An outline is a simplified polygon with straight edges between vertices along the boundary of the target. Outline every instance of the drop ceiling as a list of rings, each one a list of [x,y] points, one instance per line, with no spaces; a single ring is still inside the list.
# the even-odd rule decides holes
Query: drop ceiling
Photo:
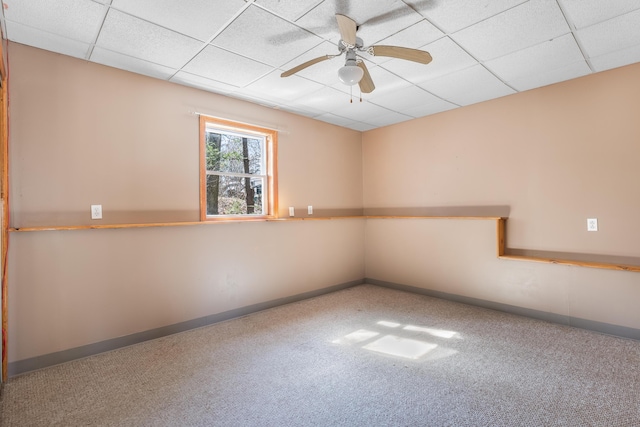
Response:
[[[113,67],[261,104],[361,131],[364,131],[552,84],[640,61],[640,0],[197,0],[4,0],[1,21],[3,33],[11,41]],[[336,71],[344,64],[344,56],[324,61],[284,79],[279,74],[307,60],[338,52],[339,34],[334,14],[345,14],[359,24],[358,34],[367,46],[378,44],[402,46],[430,51],[434,61],[426,65],[391,58],[362,55],[377,88],[361,97],[355,85],[351,104],[350,87],[339,82]]]

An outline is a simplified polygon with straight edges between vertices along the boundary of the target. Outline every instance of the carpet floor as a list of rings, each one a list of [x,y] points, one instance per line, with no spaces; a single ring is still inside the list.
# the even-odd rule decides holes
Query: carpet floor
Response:
[[[362,285],[228,321],[18,376],[5,383],[0,398],[0,426],[506,426],[640,426],[640,342],[595,333],[485,309],[371,285]]]

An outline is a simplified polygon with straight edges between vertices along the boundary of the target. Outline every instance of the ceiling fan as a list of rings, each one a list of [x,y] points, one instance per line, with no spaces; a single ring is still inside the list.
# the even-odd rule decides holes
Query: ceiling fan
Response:
[[[280,77],[288,77],[314,64],[345,54],[346,58],[345,65],[338,70],[338,77],[345,84],[351,86],[358,84],[362,93],[369,93],[374,90],[375,86],[366,66],[359,54],[363,52],[373,56],[382,56],[402,59],[424,64],[430,63],[433,57],[427,52],[416,49],[394,46],[377,45],[364,47],[362,39],[356,36],[358,27],[355,21],[345,15],[335,14],[341,37],[339,44],[339,53],[334,55],[326,55],[312,59],[282,73]]]

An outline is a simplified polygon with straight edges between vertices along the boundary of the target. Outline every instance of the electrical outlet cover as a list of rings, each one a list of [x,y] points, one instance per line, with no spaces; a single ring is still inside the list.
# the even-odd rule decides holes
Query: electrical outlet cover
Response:
[[[590,231],[598,231],[598,222],[597,218],[590,218],[588,219],[587,220],[587,230]]]
[[[91,219],[102,219],[102,205],[91,205]]]

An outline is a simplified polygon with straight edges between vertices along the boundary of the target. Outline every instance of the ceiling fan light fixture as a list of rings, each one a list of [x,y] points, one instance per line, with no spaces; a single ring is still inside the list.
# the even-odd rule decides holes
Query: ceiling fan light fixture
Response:
[[[351,86],[359,83],[363,76],[364,72],[359,66],[355,65],[345,65],[338,70],[338,76],[341,82],[347,85]]]

